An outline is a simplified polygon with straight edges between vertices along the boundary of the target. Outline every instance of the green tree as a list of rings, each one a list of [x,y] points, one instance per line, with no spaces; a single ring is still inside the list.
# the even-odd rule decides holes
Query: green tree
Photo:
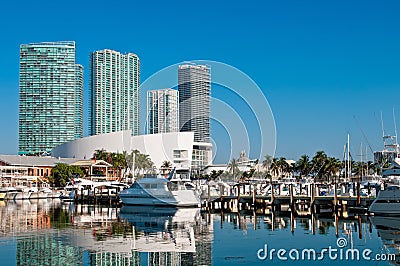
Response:
[[[58,187],[62,187],[66,185],[72,178],[77,177],[81,177],[85,176],[83,171],[80,167],[76,166],[72,166],[62,163],[58,163],[52,170],[52,176],[49,177],[49,181],[53,184]]]
[[[312,172],[316,178],[321,180],[326,174],[325,169],[326,169],[325,166],[327,162],[327,158],[328,158],[325,152],[323,151],[317,151],[311,161],[312,167]]]
[[[273,157],[269,155],[266,155],[264,161],[263,159],[262,165],[266,170],[267,174],[268,173],[270,172],[270,168],[272,164],[273,160]]]
[[[287,162],[286,158],[282,157],[280,157],[277,162],[278,168],[281,175],[284,176],[285,174],[290,172],[291,170],[290,166]]]
[[[296,163],[295,167],[296,171],[300,174],[300,177],[307,176],[310,172],[311,169],[310,168],[311,164],[310,163],[309,156],[308,156],[304,154],[300,158]]]
[[[228,170],[231,174],[232,172],[232,176],[234,180],[236,179],[236,175],[239,171],[238,164],[237,160],[234,158],[233,157],[228,165]]]

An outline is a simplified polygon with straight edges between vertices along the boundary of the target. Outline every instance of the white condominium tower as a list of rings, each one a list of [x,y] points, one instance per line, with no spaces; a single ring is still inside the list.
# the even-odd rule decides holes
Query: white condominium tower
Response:
[[[90,124],[89,131],[91,135],[107,133],[130,129],[133,135],[139,135],[139,96],[140,74],[140,64],[138,56],[132,53],[122,54],[116,51],[106,49],[91,53],[91,73],[90,118]]]
[[[179,102],[179,123],[180,131],[194,131],[194,142],[210,142],[210,102],[211,80],[211,76],[210,67],[206,65],[198,65],[191,63],[178,66],[178,80]]]
[[[147,91],[147,133],[152,134],[174,132],[178,132],[178,91],[173,89],[162,89],[160,90],[153,90]]]

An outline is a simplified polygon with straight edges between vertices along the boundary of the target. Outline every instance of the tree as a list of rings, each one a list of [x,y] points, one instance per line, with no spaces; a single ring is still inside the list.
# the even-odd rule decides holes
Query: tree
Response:
[[[295,167],[296,171],[300,174],[300,177],[307,176],[310,172],[311,169],[310,168],[311,165],[310,164],[309,156],[308,156],[304,154],[300,158],[296,163]]]
[[[279,171],[279,167],[278,160],[277,158],[273,158],[272,161],[270,168],[270,169],[276,178],[277,175],[278,177]]]
[[[290,172],[290,166],[287,162],[286,158],[282,157],[280,157],[277,162],[278,167],[279,171],[282,176],[289,172]]]
[[[273,157],[269,155],[266,155],[264,161],[263,159],[262,165],[266,170],[267,173],[269,173],[270,169],[271,166],[273,161]]]
[[[113,168],[117,170],[118,175],[121,180],[122,176],[122,169],[126,168],[127,164],[126,159],[124,154],[118,153],[110,153],[108,157],[109,159],[110,157],[111,162],[108,162],[112,164]]]
[[[325,167],[325,173],[328,177],[328,182],[330,177],[334,177],[335,178],[340,171],[342,164],[337,158],[332,157],[328,157],[326,160]]]
[[[317,151],[312,160],[311,159],[312,168],[311,172],[319,179],[322,179],[323,176],[326,175],[325,171],[325,165],[327,162],[327,156],[325,152],[323,151]]]
[[[228,171],[231,172],[234,180],[236,179],[236,173],[239,172],[238,163],[236,159],[234,158],[233,157],[228,165]]]
[[[82,177],[84,174],[83,170],[80,167],[76,166],[72,166],[62,163],[58,163],[52,170],[52,175],[53,176],[49,177],[49,181],[58,187],[62,187],[66,185],[72,178],[77,177]]]

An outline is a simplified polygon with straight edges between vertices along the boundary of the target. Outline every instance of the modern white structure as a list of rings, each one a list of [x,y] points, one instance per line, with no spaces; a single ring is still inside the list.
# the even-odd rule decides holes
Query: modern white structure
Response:
[[[148,155],[157,168],[160,168],[164,161],[170,161],[174,167],[176,167],[177,176],[187,179],[189,173],[196,164],[207,165],[211,164],[212,156],[211,144],[194,142],[194,132],[178,132],[132,136],[129,130],[116,132],[86,137],[69,142],[55,147],[52,151],[52,156],[57,157],[66,157],[80,159],[88,159],[92,157],[96,150],[103,149],[107,151],[121,153],[126,150],[129,153],[134,150],[138,150],[140,153]],[[202,156],[193,160],[192,155],[194,149],[202,150]]]
[[[179,112],[178,103],[178,91],[173,89],[164,89],[160,90],[153,90],[147,91],[147,133],[152,134],[174,132],[178,132],[178,116]]]
[[[132,135],[139,135],[139,100],[140,64],[138,56],[132,53],[124,54],[112,50],[106,49],[99,51],[93,52],[91,56],[91,73],[90,118],[90,126],[89,131],[91,135],[96,135],[106,133],[117,132],[123,130],[131,130]]]
[[[197,142],[210,142],[210,104],[211,82],[211,76],[210,67],[206,65],[198,65],[190,63],[178,66],[178,80],[179,102],[179,126],[181,132],[190,131],[194,131],[194,140]]]

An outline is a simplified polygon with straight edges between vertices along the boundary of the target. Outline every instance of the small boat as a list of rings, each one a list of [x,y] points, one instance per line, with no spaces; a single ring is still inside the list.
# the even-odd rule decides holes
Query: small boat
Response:
[[[13,200],[15,196],[18,192],[14,187],[6,187],[2,189],[2,193],[6,193],[4,200]]]
[[[32,190],[30,188],[26,187],[20,187],[22,188],[17,188],[17,193],[15,195],[14,200],[26,200],[30,199],[31,193],[32,195]]]
[[[32,188],[31,189],[31,194],[29,198],[30,199],[46,199],[47,197],[47,193],[41,189],[36,188],[38,187],[34,187]]]
[[[368,211],[376,215],[400,215],[400,187],[398,186],[391,186],[389,187],[388,187],[384,190],[379,191],[377,198],[373,201]]]
[[[127,205],[138,205],[161,206],[191,207],[200,207],[201,203],[200,198],[196,191],[186,189],[184,185],[181,185],[171,182],[175,169],[173,169],[168,177],[166,178],[160,176],[150,177],[146,177],[134,182],[132,186],[122,191],[118,194],[122,202]]]

